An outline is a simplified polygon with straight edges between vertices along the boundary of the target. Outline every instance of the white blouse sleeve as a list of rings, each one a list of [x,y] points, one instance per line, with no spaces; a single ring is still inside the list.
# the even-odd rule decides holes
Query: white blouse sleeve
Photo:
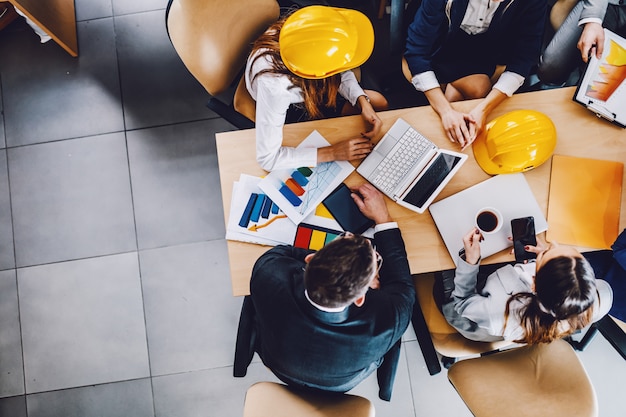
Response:
[[[295,148],[282,146],[283,138],[283,129],[287,111],[293,100],[293,96],[285,82],[286,78],[269,75],[260,75],[254,82],[256,89],[256,159],[262,168],[269,171],[286,168],[295,168],[303,166],[315,166],[317,162],[317,148]]]
[[[352,106],[356,106],[357,99],[362,95],[366,95],[364,91],[358,82],[354,73],[350,70],[341,73],[341,83],[339,87],[339,94],[347,100]]]

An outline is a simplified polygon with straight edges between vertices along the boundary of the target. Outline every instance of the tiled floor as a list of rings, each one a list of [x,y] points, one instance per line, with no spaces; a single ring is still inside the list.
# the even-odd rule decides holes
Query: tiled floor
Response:
[[[232,127],[205,107],[208,95],[186,71],[169,42],[164,25],[165,0],[76,0],[80,58],[72,58],[53,42],[42,45],[25,24],[16,23],[0,33],[0,213],[0,417],[145,417],[240,416],[246,388],[256,381],[275,378],[256,360],[246,378],[232,378],[233,347],[241,299],[231,297],[214,134]],[[447,380],[445,372],[429,377],[412,330],[407,331],[392,402],[379,402],[375,378],[370,378],[354,391],[375,400],[378,416],[466,416],[470,415]],[[595,384],[603,417],[623,416],[623,381],[626,364],[600,335],[581,356]]]

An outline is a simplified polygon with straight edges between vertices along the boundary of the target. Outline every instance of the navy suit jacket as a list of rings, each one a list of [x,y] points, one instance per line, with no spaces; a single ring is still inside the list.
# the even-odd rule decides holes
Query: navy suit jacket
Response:
[[[498,58],[496,63],[506,65],[506,70],[527,77],[530,73],[533,65],[537,64],[541,50],[544,29],[547,13],[547,0],[504,0],[499,7],[486,34],[490,40],[490,48],[494,56]],[[454,33],[462,30],[460,27],[470,0],[423,0],[408,30],[405,56],[412,75],[414,75],[433,70],[431,63],[438,50],[451,38]]]
[[[342,312],[332,313],[322,311],[314,307],[305,297],[304,278],[305,257],[310,251],[287,246],[278,246],[268,251],[256,262],[251,279],[251,298],[256,315],[257,337],[256,349],[265,364],[284,382],[331,391],[347,391],[376,369],[381,363],[383,356],[401,338],[411,319],[415,296],[404,245],[399,228],[376,232],[375,244],[384,261],[380,273],[380,289],[368,291],[364,305],[360,307],[352,304]]]

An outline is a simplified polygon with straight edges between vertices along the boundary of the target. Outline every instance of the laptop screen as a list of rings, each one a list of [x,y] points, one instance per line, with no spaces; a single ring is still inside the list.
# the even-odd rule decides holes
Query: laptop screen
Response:
[[[402,198],[403,201],[420,208],[425,204],[454,168],[461,160],[461,156],[445,153],[440,153],[421,176],[417,182],[413,185],[411,190]]]

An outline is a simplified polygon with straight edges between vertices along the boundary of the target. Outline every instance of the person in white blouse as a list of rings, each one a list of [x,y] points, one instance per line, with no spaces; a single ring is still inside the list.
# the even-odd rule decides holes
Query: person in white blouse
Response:
[[[376,112],[387,109],[388,103],[383,94],[361,88],[352,69],[359,67],[370,57],[374,43],[374,33],[372,25],[367,17],[358,11],[324,6],[310,6],[288,13],[272,25],[255,41],[245,69],[245,84],[256,104],[255,126],[256,130],[256,158],[261,167],[268,171],[306,166],[313,167],[320,163],[336,160],[358,160],[368,155],[373,147],[371,140],[377,138],[381,132],[382,123]],[[282,146],[284,123],[347,115],[360,114],[364,122],[364,129],[359,137],[352,137],[331,146],[319,148],[297,148]]]

